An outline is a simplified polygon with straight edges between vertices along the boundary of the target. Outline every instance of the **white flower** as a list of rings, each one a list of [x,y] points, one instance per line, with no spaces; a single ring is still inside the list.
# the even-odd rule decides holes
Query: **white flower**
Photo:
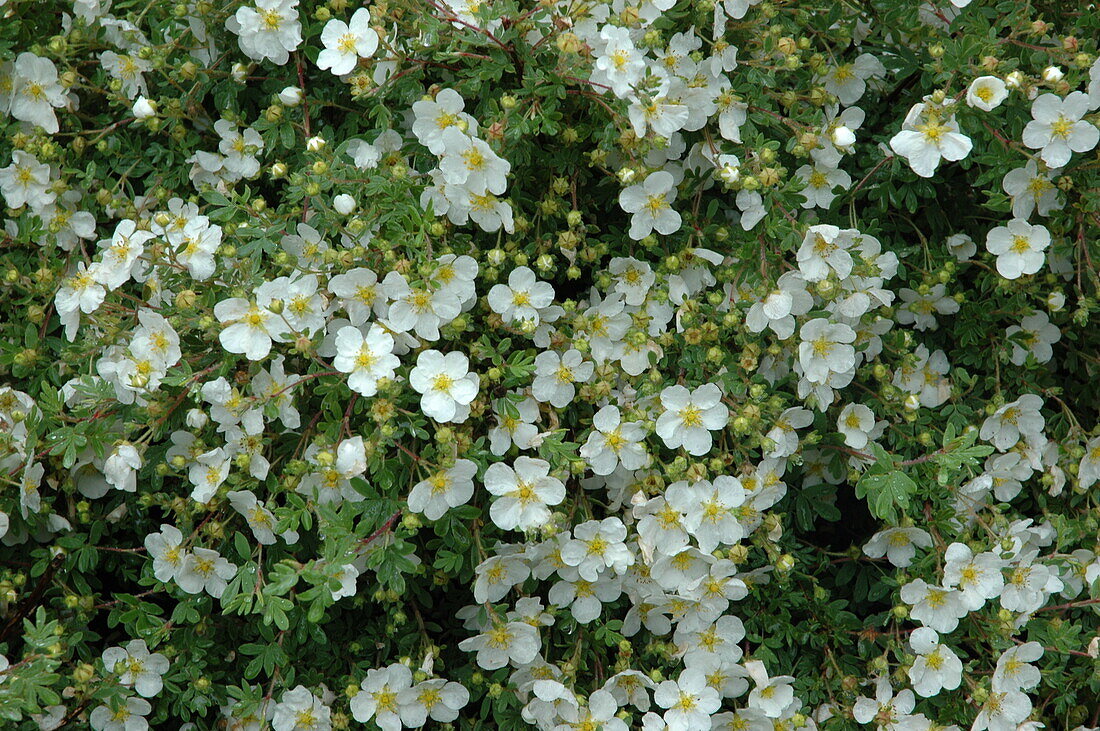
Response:
[[[102,656],[103,663],[108,672],[117,673],[121,684],[133,687],[138,694],[146,698],[154,696],[163,688],[162,676],[168,671],[170,664],[167,658],[159,653],[150,653],[144,640],[136,639],[127,643],[125,647],[112,647],[105,650]]]
[[[875,417],[870,408],[862,404],[854,404],[850,403],[843,408],[838,416],[837,423],[837,429],[843,435],[845,444],[854,449],[860,450],[867,446],[869,436],[875,425]]]
[[[575,527],[573,533],[574,537],[561,548],[561,560],[567,565],[575,568],[582,579],[590,581],[597,581],[599,574],[608,568],[621,575],[634,563],[634,555],[624,542],[627,535],[627,529],[621,520],[615,516],[598,521],[588,521]]]
[[[341,598],[355,596],[357,589],[356,582],[360,572],[354,565],[349,563],[341,565],[337,569],[331,576],[340,582],[339,588],[330,591],[333,601],[337,601]],[[288,543],[294,542],[288,539]]]
[[[180,243],[181,247],[176,253],[177,261],[185,266],[192,277],[198,280],[205,280],[212,276],[216,269],[215,255],[222,241],[222,227],[210,223],[204,215],[187,222],[183,228]]]
[[[436,678],[423,681],[401,692],[398,697],[401,719],[409,727],[417,728],[424,725],[428,717],[439,723],[451,723],[457,719],[461,710],[468,704],[470,698],[469,691],[461,684],[440,678]]]
[[[852,344],[856,339],[856,333],[851,327],[838,323],[833,323],[823,318],[815,318],[804,324],[800,329],[799,362],[807,379],[815,383],[824,383],[831,373],[843,373],[853,368],[856,361],[855,351]]]
[[[385,668],[368,670],[367,675],[361,683],[361,690],[354,695],[349,704],[352,715],[358,722],[365,723],[372,719],[384,731],[399,731],[402,727],[400,712],[399,695],[408,690],[412,684],[412,671],[407,667],[399,663],[395,663]]]
[[[491,464],[484,474],[485,487],[493,495],[498,497],[490,508],[490,516],[496,526],[504,530],[530,530],[542,526],[549,520],[551,513],[549,507],[561,503],[565,496],[565,486],[560,480],[549,475],[550,464],[544,460],[520,456],[512,468],[502,463]]]
[[[1019,326],[1011,326],[1006,329],[1006,337],[1011,339],[1012,347],[1011,362],[1016,365],[1023,365],[1026,361],[1028,354],[1032,355],[1038,363],[1045,363],[1051,360],[1053,353],[1052,345],[1058,342],[1061,338],[1061,332],[1058,327],[1050,322],[1046,312],[1038,311],[1033,314],[1023,318]],[[1018,333],[1022,335],[1022,344],[1011,337]]]
[[[331,730],[330,708],[301,684],[292,689],[284,692],[279,703],[275,704],[271,725],[275,731],[327,731]]]
[[[513,270],[509,275],[507,284],[497,284],[492,287],[488,295],[488,303],[493,311],[500,315],[505,323],[531,321],[536,326],[540,324],[539,311],[551,305],[554,297],[554,288],[550,283],[538,281],[533,271],[524,265]]]
[[[377,393],[378,381],[384,378],[392,379],[401,361],[393,354],[394,338],[375,322],[365,336],[358,327],[346,326],[337,331],[335,343],[337,354],[333,360],[333,367],[338,371],[349,374],[348,385],[352,390],[364,396],[373,396]]]
[[[27,52],[22,52],[16,58],[14,65],[14,87],[11,92],[10,103],[10,114],[18,120],[36,125],[50,135],[57,133],[59,128],[54,108],[64,106],[67,102],[64,91],[58,80],[57,70],[52,60]]]
[[[1089,441],[1085,446],[1085,452],[1080,461],[1078,468],[1078,478],[1080,485],[1083,489],[1087,489],[1100,480],[1100,435]]]
[[[475,568],[475,580],[473,588],[473,595],[476,602],[480,603],[501,601],[514,586],[523,583],[531,574],[531,570],[521,554],[508,554],[488,557]]]
[[[958,261],[965,261],[974,255],[977,250],[977,246],[967,234],[961,233],[957,233],[946,238],[945,243],[948,250]]]
[[[197,594],[205,591],[215,598],[220,598],[226,587],[228,581],[236,575],[237,567],[228,561],[215,550],[200,548],[195,548],[184,560],[183,565],[176,577],[176,583],[184,591],[190,594]]]
[[[957,627],[960,619],[968,614],[968,610],[964,604],[961,593],[955,590],[930,585],[921,579],[916,579],[901,587],[900,597],[903,602],[912,606],[910,613],[912,619],[940,633],[946,634],[954,631]]]
[[[1015,218],[1027,220],[1034,211],[1044,217],[1054,210],[1060,209],[1065,205],[1060,199],[1058,189],[1051,180],[1057,170],[1050,170],[1041,173],[1035,160],[1028,160],[1023,167],[1014,169],[1005,174],[1002,183],[1003,190],[1012,198],[1012,213]]]
[[[991,692],[976,717],[971,727],[971,731],[1018,731],[1018,725],[1027,719],[1031,712],[1032,706],[1030,699],[1026,694],[1016,690]]]
[[[992,552],[985,552],[975,555],[972,550],[964,544],[955,542],[947,548],[944,558],[946,562],[943,572],[943,583],[945,587],[959,589],[964,606],[971,611],[976,611],[984,605],[985,601],[999,596],[1004,586],[1002,571],[1005,563]]]
[[[876,681],[875,699],[859,697],[852,708],[853,719],[862,724],[876,723],[879,730],[886,731],[906,731],[910,729],[927,728],[927,726],[912,726],[906,722],[915,705],[915,697],[911,690],[903,690],[895,696],[888,679],[880,677]]]
[[[471,137],[459,130],[456,125],[446,129],[442,134],[442,142],[445,150],[438,166],[447,184],[462,187],[472,192],[481,193],[503,194],[507,187],[506,178],[511,168],[510,163],[497,155],[486,142],[475,137]]]
[[[258,543],[265,545],[273,545],[276,541],[274,531],[276,520],[274,514],[249,490],[242,491],[231,491],[227,493],[227,497],[233,508],[245,518]]]
[[[656,432],[671,450],[682,446],[690,455],[701,456],[710,451],[712,444],[711,431],[723,429],[728,421],[728,408],[721,402],[722,392],[718,385],[707,383],[690,391],[682,385],[667,386],[661,393],[660,400],[664,410],[656,422]]]
[[[473,117],[463,112],[464,102],[461,96],[454,89],[443,89],[438,92],[433,100],[423,100],[415,102],[412,106],[414,117],[412,128],[413,133],[421,143],[437,156],[443,155],[446,149],[442,134],[448,129],[455,126],[459,131],[472,135],[477,133],[477,124]]]
[[[871,54],[863,52],[853,62],[841,64],[829,70],[823,79],[825,90],[831,94],[835,94],[842,105],[849,106],[856,104],[866,91],[868,79],[879,78],[886,76],[886,70],[881,61]]]
[[[890,141],[890,147],[897,154],[907,159],[913,171],[922,177],[931,177],[942,159],[950,161],[960,160],[966,157],[972,149],[972,141],[960,132],[953,115],[944,118],[941,113],[929,113],[924,103],[919,103],[910,111],[902,130],[893,136]]]
[[[584,383],[590,379],[594,371],[594,364],[583,360],[582,354],[575,349],[571,349],[560,355],[553,351],[542,351],[535,359],[535,376],[531,389],[533,397],[540,402],[547,402],[559,409],[568,405],[576,395],[575,383]]]
[[[721,706],[721,699],[717,690],[709,686],[702,670],[689,668],[682,671],[676,680],[667,680],[660,683],[654,692],[654,700],[660,707],[667,709],[663,715],[665,723],[674,729],[706,729],[711,727],[711,715],[717,712]]]
[[[435,350],[428,350],[420,352],[415,366],[409,374],[410,385],[422,395],[420,405],[424,414],[439,422],[463,421],[468,413],[468,406],[478,394],[479,382],[478,375],[469,373],[469,360],[463,352],[452,352],[445,354]]]
[[[687,124],[690,114],[688,107],[673,100],[662,92],[654,96],[640,96],[634,99],[628,108],[628,115],[635,134],[640,138],[645,137],[648,128],[657,136],[666,139],[670,138]]]
[[[473,478],[477,471],[475,463],[466,459],[458,459],[450,469],[442,469],[415,485],[407,497],[407,503],[410,510],[424,514],[429,520],[439,520],[448,509],[464,505],[472,498],[474,490]]]
[[[622,295],[624,303],[629,306],[640,306],[644,304],[648,293],[655,281],[655,275],[649,264],[630,257],[615,257],[609,262],[608,269],[609,273],[615,277],[614,292]]]
[[[461,301],[454,292],[444,288],[432,290],[426,286],[413,288],[401,274],[392,270],[384,279],[382,285],[386,295],[392,299],[388,314],[388,326],[396,332],[405,332],[413,330],[418,337],[431,342],[440,339],[439,327],[457,317],[461,311]]]
[[[573,567],[562,567],[557,570],[560,580],[551,587],[547,595],[549,602],[557,607],[568,608],[573,619],[582,624],[590,623],[600,617],[604,604],[616,601],[622,595],[622,579],[617,575],[604,575],[596,581],[589,581],[579,576],[578,572]]]
[[[476,664],[486,670],[495,670],[505,666],[510,662],[517,666],[524,666],[532,662],[537,656],[541,647],[541,641],[537,628],[525,622],[495,623],[480,635],[466,639],[459,643],[459,648],[467,652],[476,652]]]
[[[917,657],[908,672],[914,691],[922,697],[931,697],[937,695],[942,690],[953,690],[961,684],[962,664],[957,655],[949,648],[939,643],[939,635],[933,630],[926,627],[919,627],[912,632],[909,639],[910,644]]]
[[[902,288],[899,293],[903,304],[897,309],[897,321],[901,324],[911,324],[917,330],[933,330],[938,329],[938,323],[935,315],[956,314],[959,310],[959,304],[954,298],[947,295],[944,284],[934,284],[926,294],[921,294],[917,291],[907,288]]]
[[[156,579],[166,583],[173,580],[182,567],[186,552],[182,547],[184,540],[182,534],[175,526],[162,524],[160,532],[147,535],[144,540],[144,545],[149,554],[153,559],[153,574]]]
[[[672,174],[665,171],[659,171],[650,174],[642,184],[633,185],[620,192],[619,202],[624,211],[632,214],[629,236],[635,240],[640,240],[651,234],[654,230],[663,235],[669,235],[679,230],[682,222],[680,214],[670,205],[675,196],[675,183]]]
[[[645,466],[649,457],[643,443],[645,432],[639,422],[622,422],[619,408],[609,404],[596,412],[592,419],[593,429],[586,442],[579,450],[579,454],[591,466],[594,473],[598,475],[611,475],[620,465],[626,470],[636,470]]]
[[[371,315],[384,316],[387,309],[385,299],[379,291],[377,276],[372,270],[364,268],[355,268],[331,278],[328,285],[329,290],[339,298],[350,322],[354,325],[362,325]]]
[[[1046,565],[1028,560],[1022,562],[1014,568],[1000,597],[1000,603],[1003,608],[1013,612],[1030,613],[1040,608],[1045,602],[1048,594],[1061,590],[1065,586],[1059,578],[1057,570]]]
[[[1013,219],[1004,226],[995,227],[987,234],[986,247],[989,252],[997,256],[996,267],[999,274],[1008,279],[1016,279],[1025,274],[1034,274],[1041,269],[1045,260],[1044,253],[1051,243],[1050,232],[1043,226],[1029,224],[1020,219]]]
[[[1043,403],[1042,398],[1034,394],[1025,394],[1018,399],[999,408],[983,422],[979,434],[982,439],[990,442],[1000,451],[1006,451],[1015,445],[1022,438],[1037,437],[1043,430],[1046,421],[1040,412]]]
[[[118,489],[130,492],[136,492],[137,471],[142,467],[142,457],[135,447],[126,441],[116,446],[104,462],[103,473],[108,483]]]
[[[260,165],[257,155],[264,150],[264,141],[257,131],[249,127],[240,132],[235,123],[223,119],[215,122],[214,128],[221,138],[219,145],[219,151],[224,157],[223,163],[226,170],[237,176],[245,178],[251,178],[257,175],[260,169]]]
[[[997,691],[1006,691],[1029,690],[1039,684],[1041,677],[1039,670],[1030,663],[1040,659],[1044,653],[1043,645],[1033,641],[1012,647],[1003,652],[999,658],[992,679],[992,690]]]
[[[838,148],[848,148],[855,144],[856,136],[851,128],[844,124],[840,124],[834,127],[830,135],[830,139],[834,146]]]
[[[34,156],[22,150],[12,150],[12,164],[0,170],[0,190],[9,208],[19,208],[26,204],[37,210],[56,201],[56,194],[49,189],[51,182],[50,176],[51,170],[49,164],[39,163]]]
[[[255,302],[240,298],[230,298],[217,303],[214,308],[214,315],[225,326],[219,335],[219,341],[227,352],[243,354],[250,360],[261,360],[269,354],[272,340],[281,341],[287,330],[287,325],[281,317]]]
[[[144,251],[144,244],[155,237],[150,231],[137,230],[136,221],[127,219],[120,222],[116,227],[110,239],[101,240],[98,245],[102,250],[102,257],[96,270],[97,281],[110,291],[116,289],[130,279],[135,264]]]
[[[318,56],[317,62],[318,68],[330,70],[334,75],[342,76],[354,70],[359,58],[367,58],[372,57],[379,45],[379,37],[371,26],[370,10],[366,8],[358,8],[353,15],[349,24],[337,19],[330,19],[322,30],[321,38],[324,48]]]
[[[513,444],[520,450],[532,448],[539,430],[533,423],[539,419],[539,404],[531,397],[522,398],[518,402],[506,396],[495,410],[497,423],[489,432],[490,450],[494,455],[503,456]]]
[[[850,176],[844,171],[838,168],[831,168],[814,165],[804,165],[797,170],[795,175],[806,185],[800,193],[804,199],[801,205],[805,208],[812,208],[816,207],[829,208],[835,197],[834,188],[839,187],[846,190],[851,186],[852,181]]]
[[[796,255],[800,271],[806,282],[818,282],[828,277],[831,269],[841,279],[847,278],[851,273],[854,263],[848,248],[853,244],[852,236],[853,230],[842,230],[835,226],[824,224],[810,226]]]
[[[230,458],[222,448],[216,448],[200,455],[189,469],[188,477],[193,487],[191,494],[191,499],[203,503],[209,502],[215,495],[219,486],[223,483],[228,475],[230,464]]]
[[[1100,140],[1100,129],[1091,123],[1082,119],[1089,109],[1089,99],[1086,93],[1078,91],[1070,94],[1063,99],[1052,93],[1044,93],[1033,102],[1031,113],[1033,118],[1025,127],[1022,134],[1022,141],[1028,148],[1041,150],[1040,155],[1043,161],[1052,168],[1060,168],[1068,163],[1073,152],[1083,153],[1092,150]]]
[[[89,724],[97,731],[146,731],[149,727],[148,723],[144,717],[150,713],[152,709],[151,705],[145,699],[134,697],[128,697],[123,703],[116,702],[110,706],[106,705],[101,705],[92,710],[89,716]]]
[[[315,153],[321,151],[327,146],[327,140],[320,135],[315,135],[306,140],[306,151]]]
[[[893,527],[877,532],[863,548],[864,554],[872,558],[880,558],[884,556],[895,566],[899,568],[906,568],[911,564],[916,552],[916,547],[928,548],[932,546],[932,539],[930,534],[920,528],[912,527]]]
[[[738,519],[736,509],[745,503],[746,493],[739,478],[721,474],[711,481],[703,480],[690,484],[685,481],[675,483],[666,490],[666,499],[671,506],[683,514],[682,525],[687,532],[696,538],[701,551],[708,553],[712,552],[721,545],[732,545],[738,543],[744,535],[744,529]]]
[[[991,111],[1000,105],[1008,95],[1006,84],[1000,78],[993,76],[983,76],[975,79],[967,89],[966,101],[969,106],[986,111]]]
[[[255,0],[255,7],[240,7],[226,23],[227,29],[237,34],[241,51],[254,60],[270,60],[277,65],[286,64],[289,59],[289,52],[296,50],[302,40],[297,8],[298,0]]]
[[[352,485],[350,480],[364,473],[367,466],[364,442],[362,436],[357,436],[341,441],[336,449],[335,459],[330,451],[323,452],[316,446],[307,451],[307,458],[315,459],[319,469],[308,474],[301,480],[297,489],[301,493],[313,496],[319,503],[335,503],[345,499],[352,501],[362,501],[363,497]]]
[[[630,29],[607,24],[600,31],[600,39],[606,43],[601,54],[597,55],[590,78],[595,83],[610,87],[614,94],[621,99],[629,97],[633,92],[633,87],[640,81],[645,68],[645,59],[642,53],[638,51],[630,37]]]
[[[143,74],[153,68],[149,60],[143,59],[134,54],[119,54],[109,50],[100,54],[100,61],[103,67],[114,79],[118,79],[122,85],[122,92],[128,99],[133,99],[139,94],[147,93],[147,87]]]
[[[771,719],[780,718],[784,712],[795,700],[792,685],[795,679],[791,676],[782,676],[770,677],[761,661],[757,660],[751,660],[744,663],[745,668],[756,685],[747,698],[749,708],[758,710]]]
[[[793,334],[795,327],[795,317],[806,314],[813,306],[813,299],[806,289],[806,283],[800,272],[790,271],[780,276],[774,289],[760,301],[756,302],[750,307],[745,320],[746,327],[752,332],[761,332],[769,327],[779,340],[785,340]]]
[[[767,432],[766,437],[776,445],[766,452],[765,456],[769,458],[782,458],[793,454],[798,450],[799,440],[796,429],[808,427],[813,423],[813,414],[810,410],[799,407],[792,407],[787,409],[777,418],[773,427]]]

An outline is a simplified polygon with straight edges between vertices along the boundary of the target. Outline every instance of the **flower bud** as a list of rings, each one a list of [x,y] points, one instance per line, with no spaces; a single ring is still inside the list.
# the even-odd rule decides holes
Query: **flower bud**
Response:
[[[333,206],[336,211],[342,215],[349,215],[356,210],[357,204],[355,200],[351,195],[345,194],[338,194],[333,200]]]
[[[307,142],[306,145],[307,150],[311,152],[319,152],[326,146],[327,142],[324,138],[319,135],[311,137]]]
[[[279,102],[288,107],[297,107],[301,102],[303,97],[303,93],[301,89],[295,86],[287,86],[277,94]]]
[[[139,95],[132,107],[132,112],[137,119],[141,120],[148,119],[156,115],[156,102],[149,100],[145,97]]]
[[[855,135],[850,128],[844,125],[840,125],[833,130],[831,137],[833,144],[838,147],[848,147],[855,143],[856,139]]]
[[[1056,66],[1047,66],[1042,72],[1042,76],[1043,80],[1049,83],[1054,83],[1062,80],[1064,76],[1064,72]]]

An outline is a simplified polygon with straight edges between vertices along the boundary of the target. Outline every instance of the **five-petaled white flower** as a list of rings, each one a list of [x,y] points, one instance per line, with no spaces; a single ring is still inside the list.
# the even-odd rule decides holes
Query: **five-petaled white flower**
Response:
[[[318,56],[317,62],[318,68],[330,70],[334,75],[342,76],[354,70],[359,58],[367,58],[372,57],[379,45],[378,35],[371,26],[370,10],[366,8],[358,8],[352,16],[349,23],[336,19],[330,19],[322,30],[321,38],[324,48]]]
[[[417,359],[416,365],[409,374],[409,384],[422,395],[420,405],[424,414],[439,422],[463,422],[468,415],[470,404],[477,395],[479,387],[479,379],[476,373],[469,373],[469,360],[465,354],[457,351],[444,354],[434,349],[421,352]]]
[[[1028,148],[1041,150],[1040,155],[1043,161],[1052,168],[1059,168],[1067,164],[1073,152],[1083,153],[1092,150],[1100,140],[1100,129],[1082,118],[1089,110],[1089,98],[1086,93],[1078,91],[1070,94],[1063,99],[1052,93],[1041,94],[1033,103],[1031,113],[1033,118],[1025,127],[1022,134],[1022,141]]]
[[[996,227],[987,234],[986,249],[997,257],[996,266],[998,273],[1008,279],[1016,279],[1023,275],[1035,274],[1041,269],[1045,260],[1045,251],[1051,243],[1050,233],[1044,226],[1037,224],[1030,224],[1020,219],[1013,219],[1003,226]]]
[[[632,214],[629,236],[635,240],[641,240],[655,231],[660,234],[669,235],[679,230],[682,222],[680,214],[670,206],[675,197],[675,183],[671,172],[659,171],[650,174],[642,184],[633,185],[620,192],[619,202],[624,211]]]
[[[494,463],[485,471],[484,480],[486,489],[497,498],[490,507],[490,516],[496,526],[504,530],[530,530],[544,525],[551,517],[550,507],[561,503],[565,496],[565,485],[558,479],[549,475],[550,464],[544,460],[522,456],[510,467],[502,463]]]
[[[690,455],[701,456],[710,451],[712,444],[711,432],[724,428],[728,422],[729,410],[722,402],[722,391],[717,385],[708,383],[689,391],[686,387],[679,385],[670,386],[661,391],[660,400],[664,411],[656,421],[656,432],[669,448],[683,447]]]
[[[159,653],[150,653],[145,641],[140,639],[130,640],[124,647],[110,647],[103,652],[102,661],[107,671],[117,674],[119,682],[128,686],[132,685],[137,693],[146,698],[152,697],[159,693],[163,685],[162,675],[168,671],[170,663],[164,655]]]
[[[393,354],[394,338],[376,323],[373,323],[365,336],[359,327],[345,326],[336,333],[336,344],[337,354],[333,360],[333,365],[336,370],[349,374],[348,385],[352,390],[364,396],[374,396],[377,392],[379,381],[384,378],[392,379],[400,360]]]

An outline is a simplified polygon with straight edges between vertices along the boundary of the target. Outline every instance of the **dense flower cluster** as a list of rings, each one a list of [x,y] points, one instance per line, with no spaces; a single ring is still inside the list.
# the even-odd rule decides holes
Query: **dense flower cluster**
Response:
[[[1097,298],[1100,254],[1100,23],[1090,14],[979,2],[850,4],[745,0],[609,2],[246,0],[135,4],[122,0],[0,0],[0,195],[3,199],[0,374],[0,718],[18,728],[129,731],[166,727],[325,731],[349,728],[669,729],[1095,730],[1100,722],[1100,555]]]

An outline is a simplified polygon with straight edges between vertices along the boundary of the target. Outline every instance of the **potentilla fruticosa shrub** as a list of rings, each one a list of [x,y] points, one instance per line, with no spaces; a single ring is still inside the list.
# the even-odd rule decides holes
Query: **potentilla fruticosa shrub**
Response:
[[[0,0],[0,587],[0,726],[43,730],[449,728],[579,730],[1094,730],[1100,723],[1100,429],[1097,424],[1100,365],[1100,77],[1098,13],[1083,3],[974,1],[456,0]]]

